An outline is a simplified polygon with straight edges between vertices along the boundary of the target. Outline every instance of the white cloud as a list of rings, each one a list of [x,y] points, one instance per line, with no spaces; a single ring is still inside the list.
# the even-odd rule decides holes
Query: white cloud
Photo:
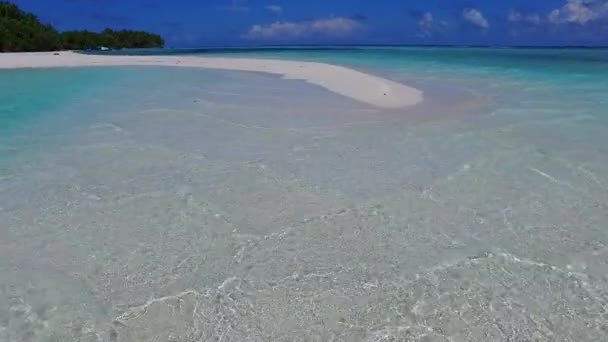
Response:
[[[268,11],[272,12],[277,15],[282,14],[283,10],[284,9],[280,6],[276,5],[269,5],[265,7]]]
[[[423,34],[428,35],[430,35],[433,29],[434,23],[434,19],[431,13],[427,12],[421,17],[421,18],[418,23],[419,26]]]
[[[341,37],[346,36],[361,28],[361,24],[353,19],[342,17],[331,17],[333,18],[320,19],[309,21],[298,22],[278,21],[268,25],[255,25],[251,27],[245,36],[251,39],[286,39],[313,36],[320,36]]]
[[[229,6],[223,7],[223,9],[228,11],[235,12],[248,12],[249,8],[247,4],[249,0],[231,0]]]
[[[566,3],[560,8],[555,9],[550,12],[548,16],[549,21],[554,24],[577,24],[583,26],[600,19],[605,19],[608,15],[608,1],[604,0],[566,0]]]
[[[554,24],[559,24],[560,20],[560,11],[559,9],[555,9],[551,11],[548,16],[549,21]]]
[[[419,18],[418,25],[421,33],[417,36],[423,38],[432,36],[434,33],[443,32],[447,25],[446,21],[440,21],[436,20],[430,12],[426,12]]]
[[[516,23],[520,23],[533,25],[537,25],[541,23],[541,19],[539,15],[534,13],[530,14],[526,14],[519,12],[515,11],[511,11],[508,16],[507,18],[509,22]]]
[[[483,29],[488,29],[490,25],[486,18],[484,17],[483,13],[476,9],[470,8],[472,9],[465,9],[463,12],[463,16],[464,20],[465,20],[473,25]]]

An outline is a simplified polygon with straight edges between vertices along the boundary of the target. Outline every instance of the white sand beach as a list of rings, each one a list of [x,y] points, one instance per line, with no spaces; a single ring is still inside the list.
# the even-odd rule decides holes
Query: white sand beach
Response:
[[[347,68],[323,63],[257,59],[178,56],[112,56],[88,55],[71,52],[62,52],[56,55],[50,51],[40,53],[6,53],[0,54],[0,69],[36,68],[76,67],[99,66],[163,66],[204,68],[237,71],[262,72],[281,75],[285,79],[303,80],[309,83],[320,86],[328,90],[346,97],[381,108],[399,108],[415,105],[423,101],[423,94],[420,90],[400,83]]]

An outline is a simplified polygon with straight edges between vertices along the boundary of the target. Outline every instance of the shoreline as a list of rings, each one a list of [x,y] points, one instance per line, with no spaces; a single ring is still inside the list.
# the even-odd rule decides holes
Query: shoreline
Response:
[[[188,67],[225,70],[229,71],[260,72],[278,75],[284,79],[293,80],[301,80],[321,87],[334,93],[380,108],[394,109],[412,106],[423,102],[423,93],[418,89],[390,80],[341,66],[315,62],[306,62],[266,59],[211,57],[177,56],[110,56],[81,54],[64,50],[57,55],[51,52],[17,53],[0,53],[0,70],[5,69],[81,67],[110,66],[157,66]]]

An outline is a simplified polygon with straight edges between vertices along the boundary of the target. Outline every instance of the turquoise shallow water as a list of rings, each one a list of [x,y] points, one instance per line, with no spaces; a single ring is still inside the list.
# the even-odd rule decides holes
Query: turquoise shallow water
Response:
[[[447,341],[601,341],[608,333],[608,138],[608,50],[388,48],[331,49],[180,52],[189,54],[300,59],[342,64],[415,85],[425,91],[427,102],[413,109],[378,110],[307,84],[262,74],[148,67],[2,71],[0,84],[0,341],[185,341],[228,340]]]
[[[12,162],[14,157],[25,157],[25,151],[40,150],[41,140],[47,134],[53,135],[60,134],[64,128],[69,130],[69,126],[77,122],[82,122],[91,118],[85,113],[75,113],[75,108],[92,97],[96,98],[102,96],[105,89],[111,88],[112,84],[120,78],[120,74],[114,69],[76,69],[22,70],[1,71],[0,81],[0,165]]]
[[[112,79],[112,75],[105,70],[101,72],[93,69],[70,69],[56,70],[50,69],[48,70],[13,70],[3,71],[0,80],[0,127],[2,135],[9,134],[13,131],[25,128],[27,124],[34,124],[43,114],[72,101],[78,101],[87,96],[108,81]]]

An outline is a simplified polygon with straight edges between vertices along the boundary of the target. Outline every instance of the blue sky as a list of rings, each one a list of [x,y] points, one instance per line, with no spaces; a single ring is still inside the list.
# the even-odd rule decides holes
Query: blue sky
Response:
[[[43,21],[51,23],[61,30],[74,29],[100,30],[106,27],[140,29],[156,32],[164,36],[168,46],[185,47],[228,45],[306,44],[322,43],[343,44],[511,44],[526,45],[608,45],[608,0],[346,0],[42,0],[12,0],[24,9],[36,13]]]

